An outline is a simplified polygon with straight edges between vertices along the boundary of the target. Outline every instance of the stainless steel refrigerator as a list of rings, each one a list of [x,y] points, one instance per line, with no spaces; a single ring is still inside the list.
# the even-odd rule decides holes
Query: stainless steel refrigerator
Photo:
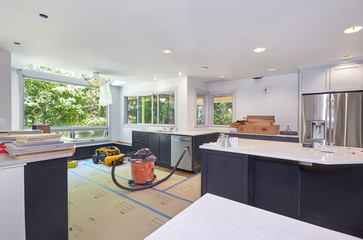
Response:
[[[331,93],[317,94],[307,94],[302,96],[302,142],[319,142],[326,145],[356,147],[363,147],[363,91],[358,92]]]

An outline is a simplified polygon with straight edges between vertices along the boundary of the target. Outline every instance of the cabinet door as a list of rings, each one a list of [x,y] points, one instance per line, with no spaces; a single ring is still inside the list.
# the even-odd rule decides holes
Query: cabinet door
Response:
[[[132,134],[132,146],[134,150],[136,150],[147,147],[148,145],[147,136],[147,132],[143,132],[133,131]]]
[[[306,93],[316,93],[329,91],[330,85],[329,87],[330,69],[328,68],[320,68],[322,69],[303,70],[301,76],[302,77],[301,82],[301,91],[303,94]]]
[[[202,194],[209,193],[213,194],[243,203],[248,203],[248,155],[237,154],[208,150],[202,150],[202,178],[201,182],[202,188]]]
[[[289,162],[275,159],[269,159],[261,157],[254,157],[254,202],[255,202],[254,206],[266,210],[297,219],[298,217],[299,179],[299,167],[296,162],[291,161]]]
[[[171,165],[171,135],[169,134],[160,134],[159,140],[160,140],[160,155],[159,161],[163,166],[170,167]]]
[[[331,91],[342,91],[361,90],[363,89],[362,84],[363,80],[362,79],[362,63],[361,65],[357,64],[352,64],[348,65],[344,65],[331,68]]]
[[[155,156],[158,159],[155,161],[159,161],[160,157],[159,151],[160,153],[159,146],[159,135],[161,134],[155,133],[149,133],[147,134],[148,142],[147,146]]]

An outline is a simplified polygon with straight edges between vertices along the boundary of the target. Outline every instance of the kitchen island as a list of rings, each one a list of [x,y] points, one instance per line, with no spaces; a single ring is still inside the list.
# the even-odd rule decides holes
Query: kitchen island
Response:
[[[202,194],[210,193],[283,215],[363,238],[363,149],[357,148],[334,147],[324,148],[319,151],[308,148],[304,148],[298,143],[286,143],[280,142],[239,139],[239,145],[227,148],[222,148],[213,143],[205,144],[200,147],[202,151]],[[322,151],[333,151],[331,153]]]
[[[22,159],[12,158],[5,153],[0,155],[0,189],[1,193],[0,198],[1,202],[0,207],[0,225],[1,239],[35,239],[39,240],[44,239],[55,239],[64,240],[68,239],[68,212],[67,159],[74,153],[66,153],[49,156],[41,156]]]

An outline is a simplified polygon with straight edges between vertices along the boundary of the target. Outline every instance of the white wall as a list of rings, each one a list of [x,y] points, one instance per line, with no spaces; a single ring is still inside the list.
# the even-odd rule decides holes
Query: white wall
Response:
[[[280,125],[281,130],[285,130],[287,124],[289,124],[291,130],[298,130],[298,81],[298,74],[288,74],[284,75],[281,75],[262,78],[256,82],[252,79],[225,82],[211,83],[209,85],[209,91],[212,92],[235,89],[236,91],[236,119],[241,119],[249,115],[274,115],[276,123]],[[264,92],[266,86],[268,90],[266,95]]]
[[[165,80],[161,80],[150,82],[125,86],[120,89],[120,113],[119,111],[120,125],[121,127],[119,137],[120,135],[119,141],[130,143],[132,142],[132,130],[137,129],[146,128],[147,126],[138,124],[137,126],[130,124],[125,124],[124,121],[125,117],[124,113],[125,103],[125,96],[142,95],[146,95],[155,92],[159,92],[175,90],[176,98],[176,119],[175,123],[178,130],[184,131],[187,130],[188,126],[187,111],[188,113],[187,96],[187,77],[179,77]]]
[[[188,81],[187,104],[187,112],[186,110],[187,116],[187,130],[200,130],[200,127],[196,128],[196,96],[198,92],[207,93],[208,93],[208,83],[191,77],[188,77]]]
[[[120,139],[120,135],[121,123],[120,114],[119,114],[121,107],[120,95],[121,87],[111,86],[110,86],[112,97],[112,103],[109,107],[109,116],[110,130],[109,135],[112,141],[119,141]]]
[[[11,60],[11,54],[8,52],[1,50],[0,51],[0,80],[1,84],[0,93],[0,104],[1,102],[0,111],[0,130],[10,130],[11,128],[11,121],[12,117],[11,110]]]

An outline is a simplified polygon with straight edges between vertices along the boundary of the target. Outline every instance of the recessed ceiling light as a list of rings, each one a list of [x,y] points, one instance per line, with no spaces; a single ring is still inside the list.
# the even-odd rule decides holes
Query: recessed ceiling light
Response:
[[[39,16],[45,19],[49,18],[48,17],[47,15],[43,14],[39,14]]]
[[[174,51],[173,50],[169,49],[164,49],[163,48],[162,53],[169,54],[170,54]]]
[[[344,33],[348,34],[351,33],[355,33],[362,30],[363,27],[361,26],[355,26],[348,28],[344,30]]]
[[[178,77],[179,76],[182,76],[184,74],[181,72],[177,72]]]
[[[157,80],[159,79],[155,76],[151,79],[153,80]]]
[[[224,78],[224,75],[218,75],[218,78]]]
[[[20,45],[22,44],[18,42],[14,42],[15,45]]]
[[[208,70],[208,67],[201,67],[201,70],[204,71]]]
[[[258,47],[260,48],[256,48],[255,47],[254,52],[259,53],[264,52],[266,49],[262,47]]]
[[[274,71],[278,69],[275,68],[269,68],[268,71]]]
[[[355,56],[351,54],[350,54],[344,56],[341,58],[351,58]]]

